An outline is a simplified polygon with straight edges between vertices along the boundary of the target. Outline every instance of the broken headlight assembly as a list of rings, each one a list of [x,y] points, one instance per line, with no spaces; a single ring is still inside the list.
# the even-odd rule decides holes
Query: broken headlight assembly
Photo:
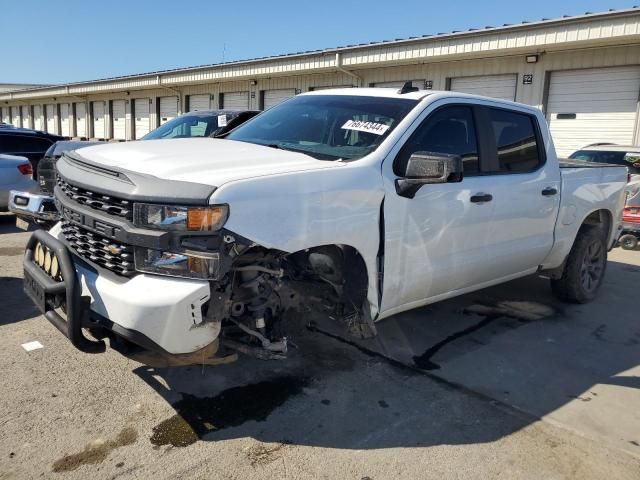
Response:
[[[162,205],[141,203],[135,203],[134,208],[134,224],[139,227],[171,231],[198,232],[214,232],[222,228],[228,217],[229,210],[227,205],[218,205],[206,207],[197,207]],[[163,275],[208,280],[217,279],[220,263],[218,253],[182,252],[172,252],[136,247],[134,257],[136,271]]]

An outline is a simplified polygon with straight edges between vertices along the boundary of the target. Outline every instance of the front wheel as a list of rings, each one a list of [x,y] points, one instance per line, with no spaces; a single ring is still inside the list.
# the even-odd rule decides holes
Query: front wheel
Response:
[[[622,235],[619,239],[618,242],[622,249],[629,250],[634,250],[638,245],[638,240],[635,235],[629,234],[624,234],[626,235]]]
[[[603,281],[606,269],[607,257],[607,250],[601,229],[585,226],[580,230],[566,261],[562,275],[559,279],[551,279],[552,293],[561,300],[573,303],[586,303],[594,299]]]

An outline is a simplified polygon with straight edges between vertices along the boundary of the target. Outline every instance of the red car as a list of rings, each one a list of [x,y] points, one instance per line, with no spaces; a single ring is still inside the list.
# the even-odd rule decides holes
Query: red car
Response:
[[[640,182],[631,182],[627,188],[627,201],[623,213],[623,227],[618,242],[623,249],[630,250],[637,248],[640,238]]]

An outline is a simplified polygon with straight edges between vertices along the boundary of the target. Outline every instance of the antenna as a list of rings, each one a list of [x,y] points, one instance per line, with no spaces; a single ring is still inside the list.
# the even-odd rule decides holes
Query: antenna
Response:
[[[413,87],[412,82],[413,81],[406,81],[402,88],[397,91],[398,94],[404,94],[412,92],[419,91],[419,87]]]

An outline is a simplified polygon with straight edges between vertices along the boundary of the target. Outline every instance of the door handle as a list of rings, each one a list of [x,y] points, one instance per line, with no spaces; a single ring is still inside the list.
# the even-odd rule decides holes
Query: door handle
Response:
[[[470,201],[473,203],[481,203],[490,202],[493,198],[492,194],[479,193],[470,197]]]
[[[541,193],[544,196],[553,196],[557,194],[558,192],[558,190],[554,187],[547,187],[543,189]]]

